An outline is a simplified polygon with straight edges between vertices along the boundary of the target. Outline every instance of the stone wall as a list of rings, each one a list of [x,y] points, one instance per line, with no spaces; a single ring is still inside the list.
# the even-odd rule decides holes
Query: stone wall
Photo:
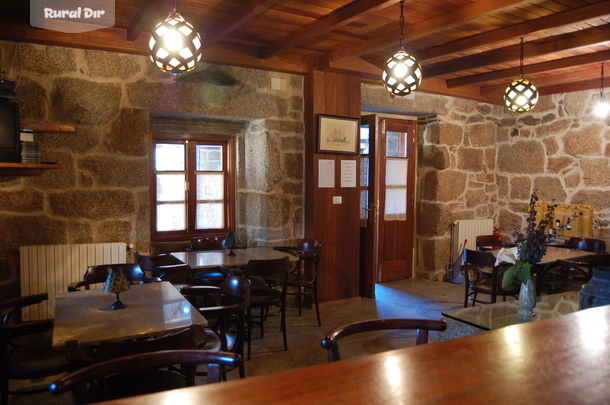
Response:
[[[413,100],[391,100],[381,87],[364,85],[362,89],[363,109],[376,112],[398,113],[429,118],[420,124],[418,138],[418,177],[416,199],[416,276],[440,281],[445,277],[446,267],[450,260],[450,223],[460,219],[493,218],[495,224],[505,229],[505,238],[510,242],[511,224],[524,218],[531,192],[536,188],[541,201],[573,204],[591,204],[595,210],[595,221],[601,226],[601,237],[610,238],[610,116],[602,120],[591,113],[598,98],[597,90],[542,97],[536,107],[529,113],[513,114],[500,106],[455,98],[418,93]]]
[[[238,179],[238,225],[240,238],[252,245],[272,244],[301,239],[303,226],[303,80],[301,76],[239,68],[201,65],[197,74],[187,79],[174,77],[158,71],[147,57],[7,42],[0,41],[1,70],[8,72],[8,79],[18,82],[16,90],[22,121],[60,123],[75,126],[75,134],[35,134],[42,150],[42,160],[62,163],[63,169],[48,171],[40,177],[0,177],[0,232],[3,236],[0,246],[0,294],[18,295],[18,250],[21,245],[112,242],[126,242],[143,251],[164,251],[183,248],[187,243],[150,245],[149,158],[150,130],[163,131],[176,130],[232,134],[237,137],[238,165],[247,175]],[[270,90],[271,77],[287,80],[286,90]]]

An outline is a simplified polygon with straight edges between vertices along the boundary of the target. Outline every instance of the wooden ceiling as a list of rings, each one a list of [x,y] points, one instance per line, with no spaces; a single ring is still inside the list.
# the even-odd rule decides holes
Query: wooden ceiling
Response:
[[[404,48],[421,62],[423,81],[419,91],[451,95],[500,104],[506,87],[519,74],[520,38],[525,38],[523,76],[535,83],[542,95],[601,88],[601,63],[610,61],[610,0],[406,0],[404,4]],[[358,74],[367,82],[380,84],[381,66],[400,47],[400,0],[179,0],[177,11],[201,33],[204,46],[203,60],[209,62],[303,74],[315,69]],[[79,34],[68,34],[33,28],[29,25],[29,2],[22,0],[0,0],[0,39],[147,55],[150,30],[171,11],[175,0],[115,0],[115,27]],[[610,62],[605,72],[610,77]]]

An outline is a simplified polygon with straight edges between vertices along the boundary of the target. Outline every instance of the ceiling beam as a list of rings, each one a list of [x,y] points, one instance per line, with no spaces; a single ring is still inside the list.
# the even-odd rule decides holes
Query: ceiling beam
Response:
[[[545,38],[543,43],[526,43],[524,46],[524,58],[533,57],[590,46],[601,44],[610,41],[610,23],[605,26],[592,28],[587,30],[577,31],[571,34],[564,34],[553,37]],[[426,65],[423,69],[426,77],[428,78],[457,73],[468,70],[476,69],[513,61],[518,61],[520,57],[520,45],[518,44],[470,56],[462,57],[430,65]],[[571,38],[566,38],[567,35],[575,35]]]
[[[606,50],[587,54],[528,65],[523,67],[523,75],[533,74],[537,73],[563,69],[610,61],[610,50]],[[447,88],[453,88],[466,85],[471,85],[517,77],[520,71],[519,67],[499,70],[491,72],[457,78],[447,80]]]
[[[356,20],[360,19],[365,15],[388,7],[399,2],[401,0],[359,0],[348,4],[312,22],[290,36],[263,48],[260,53],[261,58],[266,59],[279,53],[295,47],[307,41],[346,25]]]
[[[487,0],[485,1],[479,1],[471,4],[439,15],[417,23],[409,25],[404,27],[404,38],[403,43],[419,38],[426,37],[447,29],[487,15],[511,9],[532,1],[512,0]],[[350,47],[342,50],[336,51],[331,54],[331,60],[338,61],[368,54],[383,50],[392,47],[399,46],[400,37],[398,32],[366,41],[360,46]]]
[[[204,49],[216,43],[240,27],[258,16],[277,3],[283,0],[250,0],[239,7],[239,9],[228,18],[216,24],[200,30],[200,34],[202,39],[202,48]]]
[[[130,42],[136,41],[141,33],[145,31],[145,28],[148,22],[161,8],[167,4],[167,0],[154,0],[145,6],[141,6],[135,16],[130,23],[126,30],[126,40]],[[151,30],[155,27],[149,26],[148,29]]]
[[[485,46],[515,38],[519,38],[536,33],[559,27],[605,16],[610,14],[610,0],[607,0],[596,4],[590,5],[556,14],[551,15],[493,31],[486,33],[465,38],[460,40],[423,50],[417,51],[418,61],[423,61],[437,59],[460,52],[469,51],[478,47]]]

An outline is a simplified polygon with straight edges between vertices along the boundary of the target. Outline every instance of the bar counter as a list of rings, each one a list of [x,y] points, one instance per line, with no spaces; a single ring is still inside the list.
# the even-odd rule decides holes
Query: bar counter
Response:
[[[107,402],[112,405],[227,404],[460,404],[610,404],[610,305],[539,321],[510,326],[465,337],[356,358],[273,374]]]

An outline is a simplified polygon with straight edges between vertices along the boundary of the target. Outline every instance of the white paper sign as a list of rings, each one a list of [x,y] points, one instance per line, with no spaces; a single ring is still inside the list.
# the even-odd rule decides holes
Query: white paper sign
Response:
[[[348,188],[352,188],[356,187],[357,183],[356,162],[355,160],[341,160],[341,187]]]
[[[319,159],[319,167],[318,188],[335,188],[335,183],[334,179],[335,177],[335,161],[327,159]]]

